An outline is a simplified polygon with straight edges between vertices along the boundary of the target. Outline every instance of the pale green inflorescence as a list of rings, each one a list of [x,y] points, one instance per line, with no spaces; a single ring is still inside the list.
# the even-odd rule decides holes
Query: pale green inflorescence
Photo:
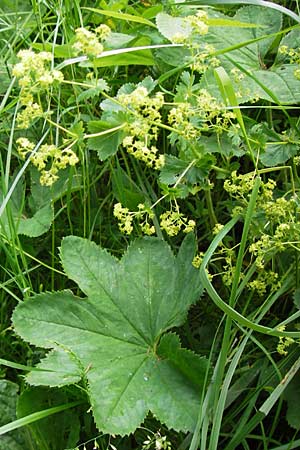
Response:
[[[42,95],[47,92],[53,86],[58,85],[63,82],[64,78],[62,72],[52,68],[53,56],[50,52],[43,51],[38,54],[31,50],[21,50],[18,54],[20,62],[15,65],[13,69],[13,75],[18,78],[18,83],[21,88],[20,97],[20,104],[25,107],[17,115],[17,123],[19,128],[26,129],[30,126],[33,120],[44,116],[43,108],[41,103]],[[30,161],[41,172],[40,181],[41,185],[50,186],[58,179],[58,172],[68,166],[74,166],[79,160],[73,150],[68,146],[62,149],[55,145],[51,144],[44,144],[34,153],[35,144],[25,137],[20,137],[17,141],[18,146],[17,149],[19,155],[23,160],[29,154]]]
[[[175,236],[181,231],[187,233],[194,230],[196,224],[194,220],[190,220],[185,217],[182,213],[181,214],[178,207],[174,210],[170,210],[166,211],[160,215],[160,225],[163,230],[170,236]]]
[[[85,54],[90,58],[94,58],[98,56],[102,53],[104,49],[103,42],[110,36],[111,32],[110,27],[104,24],[102,24],[96,28],[95,32],[91,31],[87,28],[82,27],[75,29],[76,36],[76,40],[73,45],[73,49],[76,54]]]
[[[300,236],[300,227],[298,219],[300,211],[298,204],[298,200],[293,196],[287,198],[283,196],[274,199],[274,190],[277,183],[273,180],[269,179],[265,182],[261,181],[260,189],[256,204],[256,209],[264,218],[267,224],[261,229],[260,234],[256,233],[248,250],[250,254],[255,260],[256,267],[260,271],[266,270],[265,264],[275,252],[281,252],[288,248],[296,248],[299,252]],[[241,204],[233,209],[233,214],[239,214],[243,215],[255,182],[255,178],[253,173],[243,175],[233,172],[231,175],[231,180],[227,179],[224,183],[224,189],[234,198]],[[259,278],[260,283],[272,283],[276,285],[276,273],[274,277],[270,271],[267,281],[261,274]],[[262,292],[262,284],[250,282],[249,287]]]
[[[291,48],[285,45],[281,45],[279,48],[279,53],[287,57],[288,58],[290,63],[300,65],[300,48],[298,47],[297,49]],[[294,71],[294,75],[299,81],[300,79],[300,68],[296,68]]]
[[[130,211],[129,208],[123,207],[121,203],[114,204],[114,215],[118,220],[119,229],[122,233],[130,235],[132,233],[134,220],[136,220],[142,232],[147,235],[151,235],[155,233],[155,228],[152,222],[155,216],[154,212],[150,207],[143,204],[138,204],[138,211]],[[179,207],[176,202],[175,209],[168,210],[160,215],[160,227],[170,236],[176,236],[181,231],[187,233],[194,230],[196,224],[195,221],[187,218],[180,212]]]
[[[142,450],[172,450],[172,447],[166,436],[162,436],[159,431],[157,433],[152,436],[153,437],[147,436],[147,438],[143,443]]]
[[[17,123],[19,128],[25,129],[29,127],[33,120],[43,116],[44,114],[42,106],[38,97],[52,86],[61,83],[64,79],[61,71],[56,70],[51,67],[53,59],[53,55],[49,52],[44,51],[37,53],[31,50],[20,50],[17,56],[21,60],[13,67],[12,74],[18,79],[18,83],[21,89],[20,96],[20,104],[25,107],[17,116]]]
[[[19,138],[17,141],[18,146],[17,150],[21,158],[24,159],[28,153],[30,154],[29,158],[34,166],[41,172],[40,181],[41,185],[50,186],[58,179],[58,174],[59,170],[65,169],[68,165],[73,166],[78,162],[78,158],[74,152],[69,148],[61,149],[51,144],[43,144],[36,153],[32,153],[35,147],[35,144],[31,142],[26,138]]]
[[[157,92],[154,96],[150,97],[147,89],[143,86],[138,86],[134,91],[128,94],[118,94],[117,101],[130,113],[131,117],[127,123],[125,129],[127,134],[121,144],[126,148],[127,152],[139,160],[143,161],[147,166],[159,170],[164,164],[164,155],[160,154],[155,144],[158,137],[158,126],[162,121],[160,110],[164,104],[164,97],[161,92]]]
[[[282,356],[287,356],[288,353],[287,348],[294,343],[295,343],[295,340],[293,338],[287,337],[279,337],[279,341],[277,347],[277,352]],[[285,330],[285,326],[284,325],[279,327],[278,328],[279,331],[283,331]]]

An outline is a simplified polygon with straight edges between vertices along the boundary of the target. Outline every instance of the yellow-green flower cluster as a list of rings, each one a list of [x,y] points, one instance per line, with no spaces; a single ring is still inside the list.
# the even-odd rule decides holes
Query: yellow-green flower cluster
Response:
[[[252,191],[254,186],[255,180],[253,173],[245,174],[237,174],[237,171],[233,171],[231,174],[231,180],[226,179],[224,183],[224,188],[232,197],[245,199]]]
[[[160,226],[169,236],[173,236],[177,235],[181,230],[185,233],[190,232],[194,230],[196,224],[194,220],[190,220],[183,215],[179,210],[177,205],[175,210],[170,210],[166,211],[160,215]]]
[[[118,103],[122,105],[129,114],[129,119],[125,128],[127,134],[122,143],[126,150],[136,158],[144,162],[148,166],[155,169],[160,169],[164,164],[164,156],[160,154],[155,144],[158,137],[158,126],[161,121],[161,115],[160,110],[164,103],[164,97],[161,92],[157,92],[154,96],[150,97],[147,89],[143,86],[138,86],[134,91],[128,94],[118,94],[117,99]]]
[[[295,49],[293,48],[289,48],[289,47],[285,45],[281,45],[279,48],[279,53],[288,57],[291,64],[296,64],[300,66],[300,48]],[[294,71],[294,77],[300,80],[300,68],[296,68]]]
[[[192,264],[195,268],[200,268],[201,265],[203,260],[204,254],[204,252],[201,252],[197,253],[193,259]]]
[[[170,110],[168,116],[168,122],[172,127],[178,136],[188,141],[193,141],[198,139],[201,135],[202,131],[206,132],[212,130],[215,132],[220,133],[224,131],[227,131],[230,126],[234,126],[232,120],[235,119],[235,114],[224,107],[226,106],[215,99],[206,89],[201,89],[198,94],[194,99],[195,101],[194,105],[187,101],[178,103],[172,108]]]
[[[12,71],[13,75],[18,79],[18,83],[21,88],[20,97],[20,101],[21,105],[26,107],[17,115],[17,121],[19,128],[28,128],[31,122],[35,119],[43,115],[43,110],[39,102],[35,101],[35,96],[48,89],[50,86],[61,83],[63,80],[63,76],[62,72],[51,68],[53,57],[51,53],[43,51],[38,54],[31,50],[21,50],[17,55],[20,60],[20,62],[15,65]]]
[[[114,204],[114,209],[113,214],[118,220],[118,225],[121,232],[128,235],[132,233],[133,229],[133,225],[134,219],[137,219],[138,224],[144,234],[149,235],[153,235],[155,232],[155,228],[153,224],[148,222],[154,219],[154,214],[150,207],[143,204],[138,204],[138,211],[134,212],[130,211],[128,207],[123,207],[121,203]]]
[[[237,175],[237,171],[233,171],[231,174],[231,179],[226,179],[224,183],[224,188],[231,196],[235,198],[246,202],[253,189],[255,181],[254,173],[241,174]],[[268,209],[271,215],[272,206],[269,202],[274,204],[273,197],[273,192],[276,185],[276,181],[269,179],[265,182],[261,181],[260,186],[260,194],[257,201],[259,206],[260,207]]]
[[[173,34],[171,40],[174,43],[181,44],[185,44],[192,49],[195,46],[194,37],[200,36],[204,35],[208,33],[208,17],[206,11],[198,11],[195,15],[191,15],[187,16],[182,19],[182,31]]]
[[[123,207],[121,203],[118,203],[114,205],[113,215],[118,219],[118,225],[121,232],[125,234],[129,235],[132,233],[133,229],[133,215],[129,210],[129,208],[125,207]]]
[[[287,348],[294,343],[295,343],[294,339],[289,337],[279,337],[279,342],[277,346],[277,351],[280,355],[285,356],[287,356],[288,353]],[[278,327],[279,332],[280,331],[284,331],[285,330],[285,326],[280,326],[282,327]]]
[[[155,233],[155,228],[152,222],[154,218],[154,212],[150,207],[144,204],[138,204],[138,211],[130,211],[127,207],[123,207],[121,203],[114,204],[114,208],[113,214],[118,220],[118,224],[119,228],[122,233],[130,235],[133,230],[133,223],[136,221],[142,232],[147,235],[151,235]],[[189,220],[180,212],[177,203],[176,208],[165,212],[160,215],[160,227],[170,236],[175,236],[181,231],[187,233],[194,230],[196,224],[194,220]]]
[[[188,140],[192,140],[200,136],[201,134],[200,130],[191,122],[191,118],[195,117],[195,111],[193,107],[187,102],[179,103],[169,111],[168,117],[168,121],[170,125],[174,128],[179,135]]]
[[[279,289],[281,285],[280,281],[278,279],[278,274],[272,271],[262,270],[260,270],[257,274],[257,278],[254,280],[250,281],[247,285],[248,286],[250,290],[255,291],[259,296],[263,296],[266,292],[269,286],[272,290],[273,291]]]
[[[274,221],[272,222],[277,222],[290,221],[294,219],[297,206],[296,200],[292,198],[287,200],[286,198],[281,197],[273,201],[264,202],[264,203],[258,202],[263,209],[268,219]]]
[[[58,174],[59,170],[65,169],[68,165],[73,166],[78,162],[78,158],[74,152],[68,147],[64,149],[61,149],[52,144],[45,144],[40,147],[37,152],[33,152],[35,145],[26,138],[19,138],[17,141],[18,146],[17,150],[21,158],[24,159],[28,153],[30,154],[29,158],[34,166],[41,172],[40,181],[41,185],[50,186],[58,179]]]
[[[215,51],[215,47],[209,44],[204,44],[204,47],[198,51],[197,52],[194,56],[193,61],[191,65],[192,70],[196,71],[200,73],[203,73],[210,68],[214,68],[219,66],[220,62],[218,58],[213,55]]]
[[[73,48],[76,54],[86,54],[89,58],[93,58],[99,56],[104,50],[103,43],[109,36],[112,30],[107,25],[103,24],[95,29],[95,33],[86,28],[82,27],[75,30],[76,36],[76,40],[74,44],[73,43]]]
[[[262,234],[258,235],[256,230],[254,240],[249,247],[249,252],[255,259],[255,263],[258,269],[264,269],[266,263],[273,254],[284,251],[287,248],[296,248],[299,252],[300,238],[300,225],[298,220],[300,209],[298,206],[298,200],[293,197],[289,198],[283,197],[274,198],[274,190],[277,183],[273,180],[269,179],[265,182],[261,182],[259,192],[256,203],[256,208],[260,215],[261,219],[265,219],[265,223]],[[253,188],[255,179],[252,173],[238,176],[235,170],[231,175],[231,180],[225,180],[224,185],[225,190],[241,204],[235,208],[234,213],[243,214],[248,203],[250,194]]]
[[[13,68],[12,73],[18,80],[19,86],[25,89],[37,91],[40,88],[47,88],[55,82],[59,83],[63,81],[63,75],[61,71],[53,69],[51,69],[51,64],[53,60],[53,55],[49,52],[44,51],[37,53],[31,50],[20,50],[17,55],[20,60]],[[29,94],[25,90],[24,94]]]
[[[29,102],[24,109],[17,114],[17,124],[20,129],[25,129],[29,127],[32,121],[43,116],[43,110],[39,104],[34,102]]]
[[[250,245],[249,252],[256,258],[255,261],[256,265],[259,269],[263,269],[268,258],[272,253],[281,252],[288,248],[293,248],[299,251],[300,241],[300,225],[297,221],[296,216],[290,218],[287,222],[280,223],[276,225],[276,220],[271,222],[274,230],[272,234],[263,233],[257,240]]]
[[[223,266],[223,270],[224,270],[221,274],[223,283],[227,286],[231,286],[234,276],[236,269],[235,262],[236,264],[236,257],[234,249],[229,248],[227,247],[222,243],[221,242],[219,246],[220,246],[218,254],[220,258],[224,260]],[[241,277],[243,276],[241,273]]]
[[[211,129],[218,133],[228,130],[229,126],[233,124],[232,122],[236,117],[235,113],[231,111],[227,110],[224,104],[220,102],[214,97],[205,89],[201,89],[197,98],[197,103],[196,112],[202,120],[203,124],[203,130],[207,131]]]
[[[242,71],[235,67],[230,70],[230,74],[232,75],[234,81],[237,83],[241,82],[245,77],[245,75]]]
[[[192,33],[196,35],[204,35],[208,33],[208,16],[206,12],[202,10],[200,10],[194,15],[190,15],[184,18],[185,22],[189,24],[190,25],[192,29]]]

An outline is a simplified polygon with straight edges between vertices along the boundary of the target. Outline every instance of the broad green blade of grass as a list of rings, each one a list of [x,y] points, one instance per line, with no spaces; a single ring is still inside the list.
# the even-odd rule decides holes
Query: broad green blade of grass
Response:
[[[227,393],[233,376],[238,363],[249,338],[245,338],[234,357],[223,380],[230,346],[232,322],[231,317],[227,315],[220,354],[219,362],[214,381],[213,408],[213,422],[209,445],[209,450],[216,450],[218,445],[220,432]],[[243,231],[239,249],[235,272],[232,284],[229,302],[229,306],[234,306],[236,302],[236,295],[241,275],[242,266],[249,230],[255,207],[261,181],[257,176],[254,185],[249,202],[244,222]],[[225,91],[229,98],[234,98],[230,88],[225,83]]]
[[[227,73],[223,67],[219,67],[215,69],[214,73],[222,96],[225,104],[228,108],[233,107],[236,117],[241,129],[246,143],[253,162],[255,166],[255,159],[248,136],[245,126],[244,122],[243,117],[239,108],[239,104],[236,97],[233,85]]]
[[[22,167],[19,171],[7,193],[0,207],[0,219],[2,215],[14,191],[16,187],[26,170],[30,163],[30,158],[28,158],[25,162]],[[43,135],[37,144],[32,152],[32,154],[33,154],[38,151],[38,150],[44,141],[48,134],[50,130],[47,130]]]
[[[96,60],[110,56],[116,56],[114,55],[124,54],[132,52],[147,50],[163,48],[168,47],[182,47],[182,44],[161,44],[159,45],[150,45],[133,47],[123,48],[120,49],[103,51],[99,56],[97,56]],[[65,67],[74,64],[76,64],[88,61],[88,57],[84,55],[85,56],[80,56],[68,59],[64,61],[55,68],[58,70],[60,70]]]
[[[300,439],[299,439],[292,442],[288,443],[287,444],[274,447],[270,448],[270,450],[290,450],[299,449],[300,447]]]
[[[51,372],[53,371],[51,370],[46,370],[20,364],[10,361],[0,358],[0,365],[6,366],[7,367],[14,368],[19,370],[28,371]]]
[[[134,22],[152,27],[156,28],[156,25],[149,20],[141,16],[123,13],[111,10],[106,10],[88,7],[84,7],[81,9],[90,11],[96,14],[108,16],[108,17],[126,21],[130,22]]]
[[[298,358],[282,380],[280,382],[272,392],[267,399],[259,409],[257,413],[253,416],[245,427],[239,433],[235,435],[228,445],[226,446],[225,450],[234,450],[239,443],[267,416],[278,400],[290,382],[300,369],[300,358]]]
[[[40,411],[31,414],[25,417],[23,417],[5,425],[0,427],[0,435],[4,435],[4,434],[16,429],[23,427],[37,421],[49,416],[68,409],[73,408],[83,403],[82,401],[75,401],[67,404],[62,405],[55,407],[50,408]]]

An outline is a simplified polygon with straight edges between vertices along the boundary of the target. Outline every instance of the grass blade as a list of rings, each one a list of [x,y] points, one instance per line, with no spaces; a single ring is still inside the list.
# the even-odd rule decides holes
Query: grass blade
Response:
[[[130,22],[134,22],[150,26],[156,28],[157,28],[155,24],[148,20],[143,17],[119,12],[111,10],[102,10],[95,8],[87,7],[83,7],[82,9],[90,11],[96,14],[104,15],[109,17],[110,18],[114,18],[127,21]]]
[[[47,409],[33,413],[9,423],[0,427],[0,436],[11,431],[25,426],[56,413],[72,408],[79,405],[83,403],[82,401],[76,401]]]

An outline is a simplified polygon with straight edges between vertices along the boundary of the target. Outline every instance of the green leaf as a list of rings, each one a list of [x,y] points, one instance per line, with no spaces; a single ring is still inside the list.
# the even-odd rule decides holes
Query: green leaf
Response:
[[[280,42],[280,46],[285,45],[283,46],[287,46],[290,49],[298,49],[300,46],[300,36],[299,29],[297,26],[297,28],[290,31],[289,33],[285,34]],[[278,53],[276,58],[276,62],[277,64],[281,62],[289,62],[289,57],[286,55],[279,53]]]
[[[120,261],[92,242],[72,236],[63,239],[61,249],[61,260],[67,274],[89,298],[80,299],[68,291],[40,294],[18,305],[13,315],[13,322],[17,333],[26,340],[37,346],[56,349],[58,345],[74,354],[85,370],[89,388],[89,396],[97,427],[104,432],[124,435],[133,431],[143,420],[149,410],[168,426],[178,430],[193,430],[196,422],[200,390],[174,363],[174,355],[161,360],[156,352],[161,337],[167,330],[183,324],[189,306],[198,299],[202,291],[198,273],[191,263],[195,250],[195,238],[188,234],[176,258],[166,243],[156,238],[139,239],[132,243]],[[202,370],[207,367],[203,359]],[[203,371],[198,375],[201,380]]]
[[[282,15],[276,10],[254,6],[247,6],[239,9],[234,18],[243,21],[256,22],[259,26],[254,29],[243,29],[229,28],[225,34],[221,29],[215,28],[211,29],[207,35],[202,38],[215,47],[217,56],[225,70],[230,76],[234,89],[237,94],[239,103],[243,103],[260,98],[279,104],[291,104],[300,102],[300,81],[295,78],[294,73],[296,65],[290,64],[277,65],[284,60],[280,55],[276,58],[276,64],[272,65],[266,55],[271,50],[276,38],[276,34],[280,31],[282,22]],[[214,97],[219,98],[215,81],[210,70],[204,74],[200,86],[207,89]],[[224,17],[219,13],[213,13],[218,17]]]
[[[275,37],[267,37],[269,34],[276,33],[281,29],[282,18],[281,14],[276,11],[265,8],[251,6],[247,6],[239,9],[233,19],[239,21],[258,24],[256,28],[242,28],[230,27],[226,28],[226,34],[222,28],[215,27],[209,30],[209,32],[203,39],[214,46],[218,52],[222,51],[225,55],[220,54],[218,56],[225,68],[229,73],[231,68],[235,67],[234,62],[238,63],[246,69],[250,70],[259,69],[266,53],[274,41]],[[214,16],[219,19],[228,18],[220,13],[213,12]],[[229,63],[227,59],[228,54],[233,61],[233,63]],[[251,40],[256,40],[265,36],[266,38],[251,43]],[[244,43],[248,43],[240,48],[237,47]]]
[[[68,58],[73,57],[75,53],[73,47],[72,49],[72,44],[68,43],[69,44],[58,44],[54,45],[51,43],[44,42],[42,43],[32,43],[31,47],[35,50],[42,51],[47,51],[51,53],[53,53],[55,58]]]
[[[18,234],[22,234],[31,237],[37,237],[43,234],[48,231],[51,225],[54,218],[53,208],[50,202],[40,209],[30,218],[21,218],[19,222],[18,229]]]
[[[283,393],[283,397],[287,403],[287,408],[286,419],[288,423],[291,427],[296,429],[300,429],[300,414],[299,410],[300,394],[300,382],[299,371],[290,382]]]
[[[28,428],[33,437],[38,449],[44,449],[55,450],[75,447],[79,439],[80,427],[78,412],[76,409],[68,409],[50,416],[38,419],[29,425]],[[23,391],[19,398],[17,409],[18,418],[25,418],[40,411],[44,411],[52,407],[57,407],[69,401],[68,394],[61,389],[53,389],[42,387],[31,387]]]
[[[89,121],[88,126],[89,131],[93,134],[100,133],[104,131],[108,131],[107,133],[99,136],[89,138],[87,142],[88,148],[92,150],[96,150],[100,159],[100,160],[104,160],[113,155],[117,152],[118,148],[122,141],[124,134],[123,130],[119,129],[111,132],[108,132],[112,127],[112,122],[102,121]]]
[[[275,10],[267,8],[254,6],[250,5],[239,9],[233,19],[243,22],[254,23],[258,26],[253,29],[248,29],[247,32],[250,40],[252,37],[253,39],[268,35],[277,33],[281,29],[282,23],[282,17],[281,13]],[[276,37],[272,36],[273,37],[266,38],[248,46],[247,48],[257,55],[257,57],[263,59],[270,48]],[[240,33],[243,30],[239,30]]]
[[[158,354],[161,358],[165,359],[169,359],[170,362],[183,373],[183,375],[191,380],[197,387],[203,388],[203,384],[205,373],[207,369],[207,363],[205,358],[197,356],[189,350],[181,348],[179,337],[175,334],[171,333],[166,333],[162,338],[159,345],[158,350]]]
[[[260,98],[268,100],[273,102],[285,104],[292,104],[300,102],[300,80],[296,79],[294,75],[294,70],[299,67],[295,64],[287,64],[273,69],[256,71],[252,76],[257,80],[255,89]],[[265,86],[267,90],[264,89]]]
[[[173,17],[166,13],[159,13],[156,17],[156,24],[159,31],[164,37],[172,41],[173,37],[177,35],[183,36],[184,38],[188,38],[192,32],[192,28],[190,24],[183,19],[185,18],[177,17]]]
[[[267,167],[272,167],[278,165],[283,164],[298,153],[298,145],[289,141],[289,130],[286,130],[286,135],[282,135],[277,133],[268,127],[267,124],[262,123],[258,126],[254,127],[254,130],[257,130],[255,137],[255,140],[259,143],[261,143],[262,148],[260,151],[259,158],[263,165]]]
[[[99,79],[96,83],[93,84],[95,85],[91,87],[82,91],[78,96],[78,101],[85,101],[91,99],[100,95],[103,91],[107,91],[109,88],[107,82],[103,79]]]
[[[112,171],[112,187],[113,193],[116,199],[125,207],[129,208],[129,210],[133,211],[137,209],[139,203],[143,203],[145,200],[145,195],[142,191],[137,185],[134,181],[122,168],[118,163],[117,168]]]
[[[166,64],[177,68],[178,72],[180,67],[185,64],[190,64],[191,60],[191,54],[190,50],[185,47],[171,47],[169,48],[163,48],[159,49],[155,52],[156,60],[165,67]]]
[[[59,179],[50,187],[41,185],[39,180],[40,176],[40,172],[34,167],[31,167],[30,171],[31,177],[31,197],[29,201],[33,210],[36,211],[51,203],[56,201],[61,198],[68,193],[80,189],[82,181],[82,176],[79,172],[74,173],[74,168],[70,167],[63,170],[59,173]]]
[[[123,47],[136,40],[136,36],[131,34],[129,36],[128,34],[112,32],[106,40],[105,43],[105,47],[106,47],[110,49],[118,49]]]
[[[191,0],[185,3],[189,4],[206,5],[211,5],[215,6],[220,5],[235,4],[239,5],[242,4],[248,4],[261,7],[268,8],[278,11],[283,14],[285,14],[293,18],[296,22],[300,23],[300,16],[294,13],[294,12],[287,8],[278,4],[274,3],[270,1],[260,0],[195,0]]]
[[[260,160],[265,167],[273,167],[284,163],[297,154],[298,150],[298,145],[285,142],[281,142],[283,143],[273,144],[267,145],[266,151],[260,156]]]
[[[293,296],[293,302],[297,309],[300,309],[300,288],[297,288],[294,293]]]
[[[48,353],[47,357],[42,360],[36,367],[42,371],[31,371],[26,377],[27,382],[32,385],[47,385],[53,387],[60,387],[64,385],[72,384],[80,381],[84,374],[84,371],[75,355],[73,355],[68,349],[55,349]]]
[[[227,157],[228,158],[235,156],[240,157],[244,155],[245,151],[237,145],[236,146],[228,136],[228,134],[219,136],[219,135],[204,136],[201,138],[201,142],[204,146],[204,151],[209,154],[218,153]]]
[[[10,381],[6,380],[0,380],[0,426],[4,425],[14,420],[16,416],[16,403],[18,395],[17,394],[19,389],[18,385]],[[23,450],[25,447],[25,442],[24,437],[22,431],[17,430],[0,437],[0,450]]]
[[[142,36],[135,40],[133,46],[121,52],[122,49],[118,49],[109,51],[110,55],[105,55],[106,52],[91,61],[87,60],[80,62],[79,66],[86,67],[101,67],[118,66],[139,65],[143,65],[150,66],[156,64],[152,54],[151,49],[145,48],[135,50],[135,47],[146,47],[151,44],[151,40],[146,36]]]
[[[214,157],[207,154],[201,158],[195,159],[193,164],[193,160],[184,160],[176,157],[172,155],[165,155],[165,163],[161,170],[160,176],[159,178],[161,183],[169,185],[175,184],[181,177],[181,183],[186,183],[190,185],[203,181],[208,175],[211,168],[211,165],[215,162]]]

